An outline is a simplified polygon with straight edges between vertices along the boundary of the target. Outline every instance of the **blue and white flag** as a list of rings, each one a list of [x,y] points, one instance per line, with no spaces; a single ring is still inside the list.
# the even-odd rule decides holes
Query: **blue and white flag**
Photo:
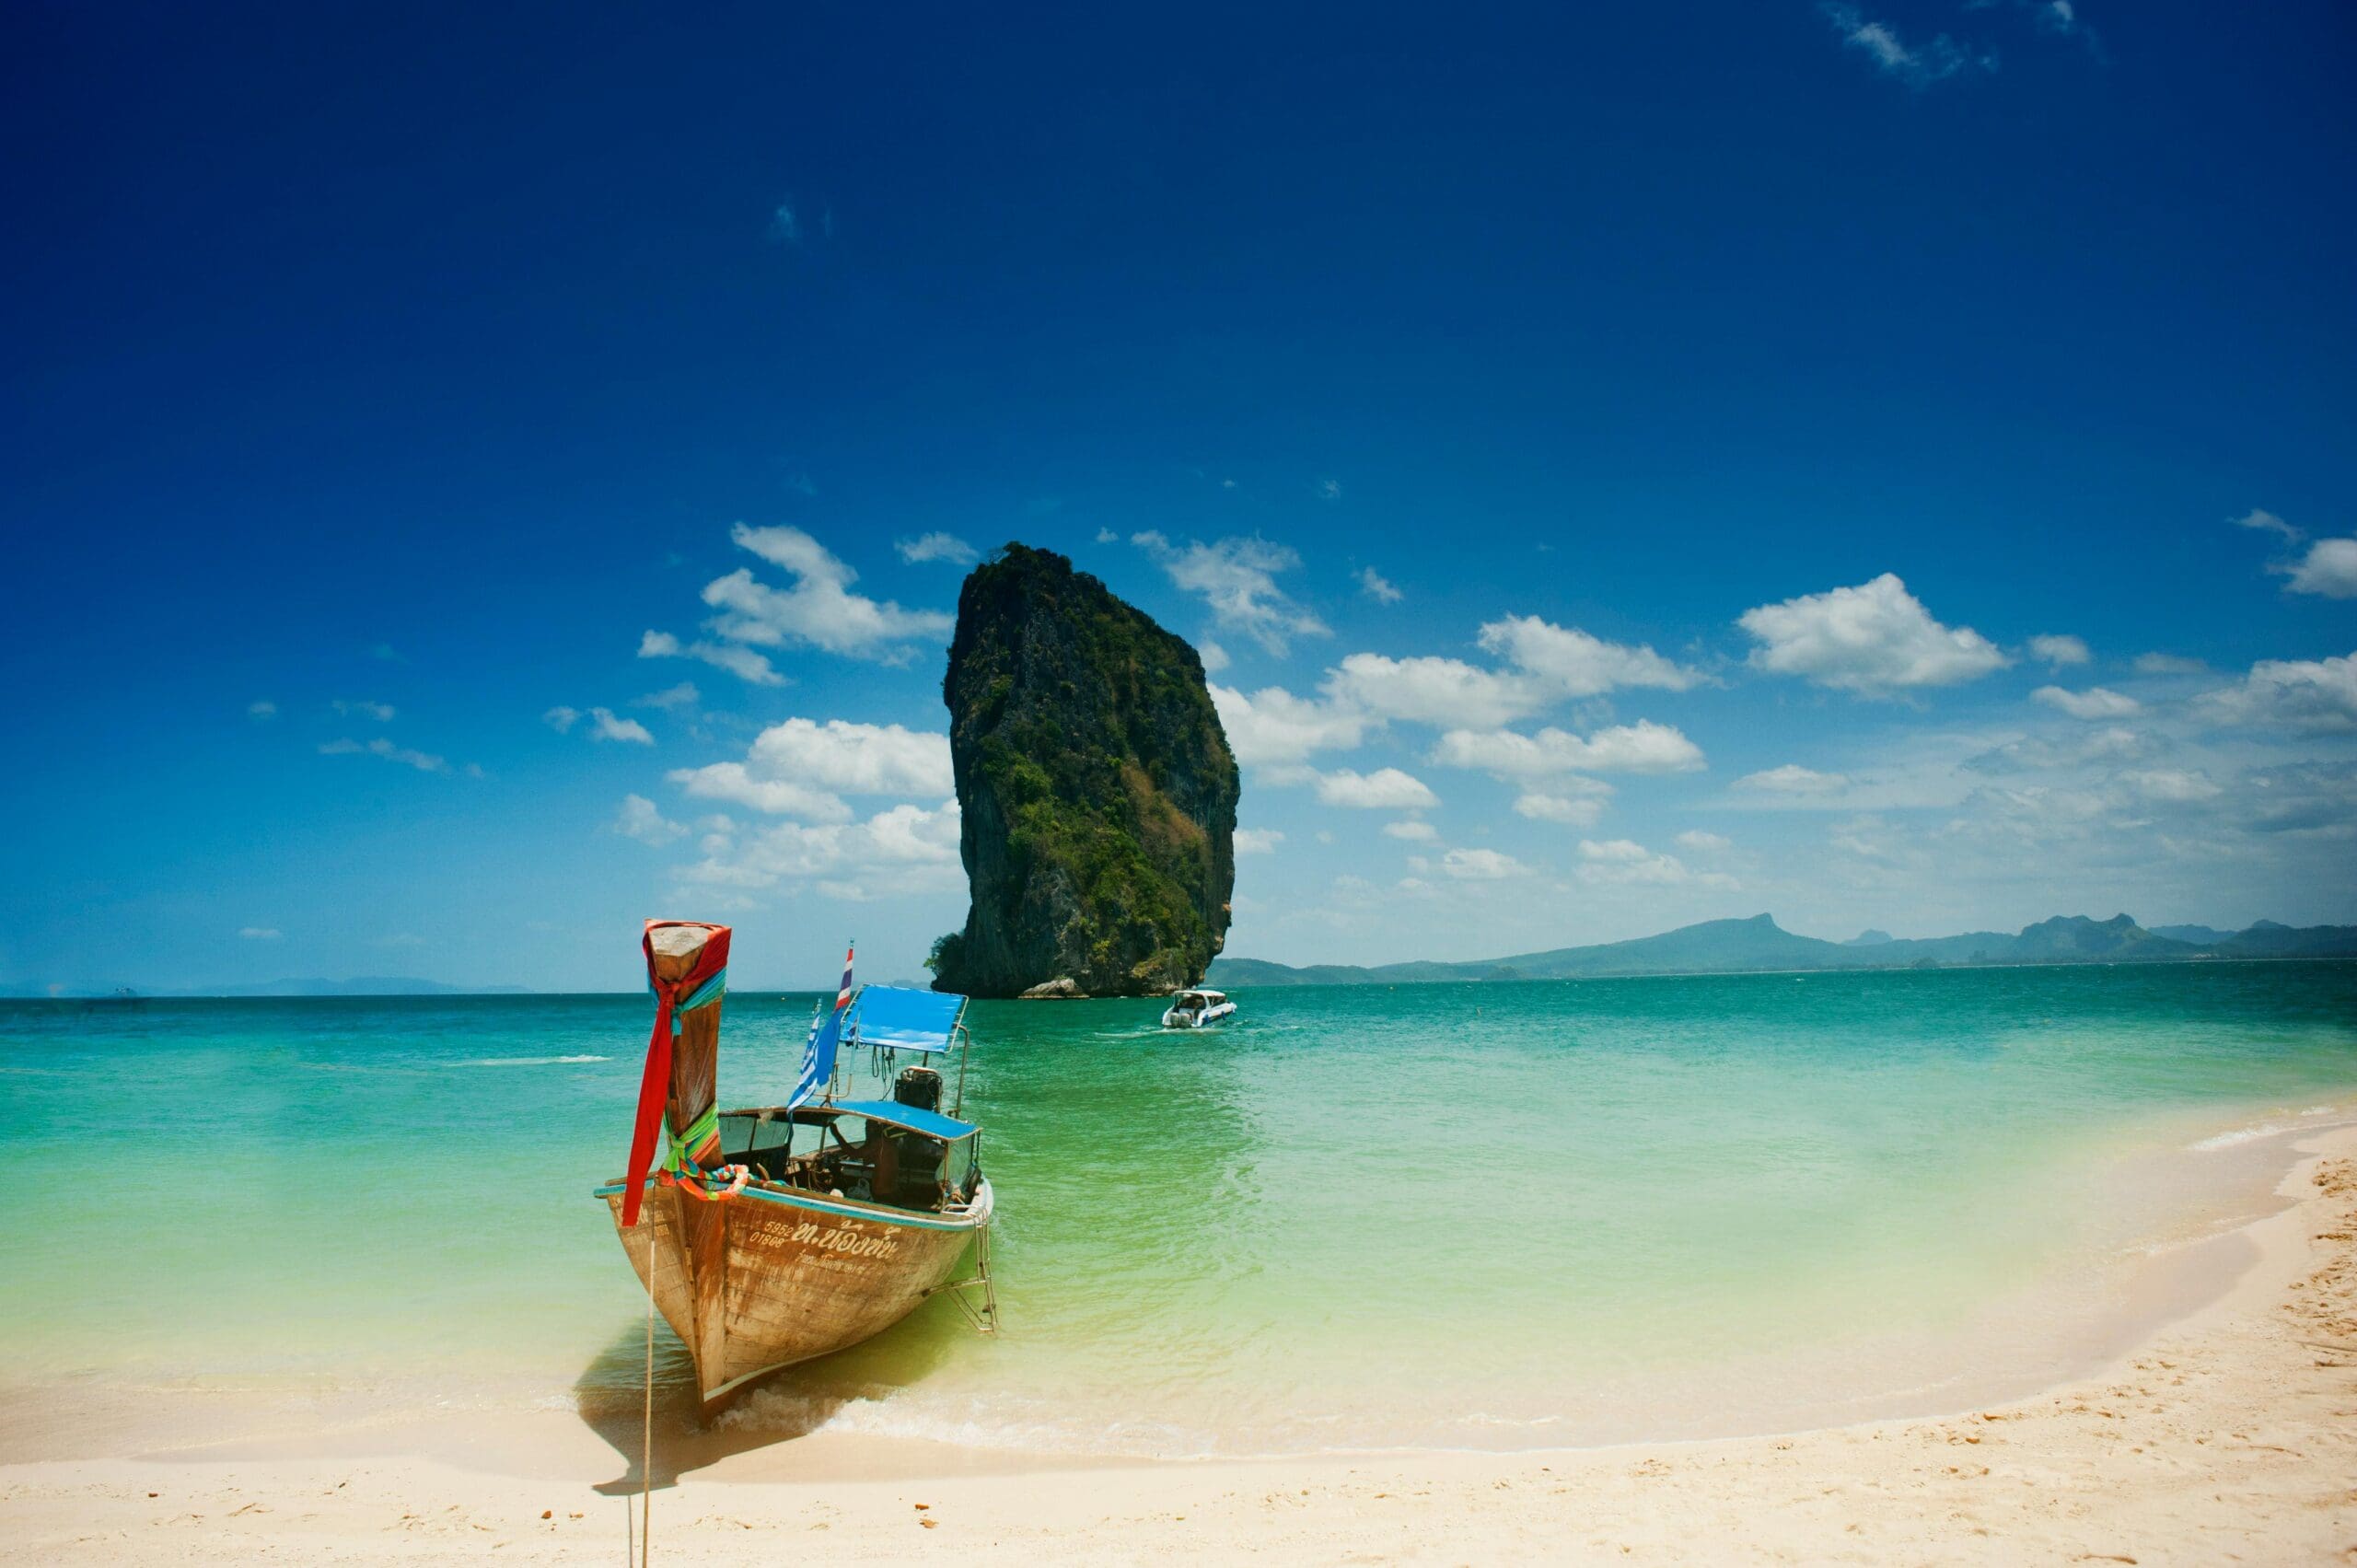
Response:
[[[821,1019],[815,1020],[807,1044],[801,1072],[788,1102],[788,1109],[810,1102],[830,1080],[838,1051],[842,1022],[853,994],[853,947],[847,947],[844,969],[835,1006]]]

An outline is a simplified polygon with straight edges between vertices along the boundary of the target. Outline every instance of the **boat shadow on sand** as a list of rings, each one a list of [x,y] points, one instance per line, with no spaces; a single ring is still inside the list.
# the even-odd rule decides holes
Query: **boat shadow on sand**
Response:
[[[771,1374],[749,1385],[710,1424],[702,1421],[691,1359],[668,1325],[657,1318],[654,1337],[652,1485],[668,1489],[682,1476],[738,1454],[808,1436],[853,1402],[881,1400],[926,1378],[961,1346],[971,1346],[975,1332],[950,1302],[933,1302],[874,1338],[842,1351]],[[644,1324],[635,1322],[619,1332],[575,1381],[574,1393],[578,1416],[625,1462],[625,1473],[594,1488],[604,1495],[636,1493],[646,1481],[641,1465],[645,1433],[647,1347]]]

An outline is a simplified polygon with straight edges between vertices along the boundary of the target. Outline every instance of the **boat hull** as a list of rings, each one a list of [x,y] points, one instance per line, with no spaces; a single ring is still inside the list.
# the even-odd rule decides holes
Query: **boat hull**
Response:
[[[754,1186],[727,1202],[709,1202],[649,1179],[637,1226],[621,1225],[622,1184],[601,1188],[625,1253],[644,1284],[653,1266],[655,1305],[691,1353],[706,1416],[716,1412],[737,1389],[764,1374],[857,1344],[898,1322],[953,1275],[970,1243],[989,1224],[992,1198],[985,1181],[966,1214],[921,1214]]]

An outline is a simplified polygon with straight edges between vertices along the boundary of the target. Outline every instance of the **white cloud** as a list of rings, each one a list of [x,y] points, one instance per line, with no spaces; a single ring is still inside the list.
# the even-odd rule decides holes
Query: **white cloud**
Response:
[[[2266,660],[2254,664],[2242,684],[2204,694],[2200,707],[2215,721],[2228,725],[2335,731],[2357,728],[2357,654],[2320,660]]]
[[[980,559],[979,552],[964,540],[945,531],[933,531],[910,539],[895,540],[894,549],[903,561],[911,563],[944,562],[955,564],[969,564]]]
[[[1922,46],[1910,46],[1887,22],[1867,18],[1856,6],[1828,0],[1818,7],[1846,45],[1859,51],[1885,74],[1918,90],[1968,70],[1995,71],[1998,64],[1992,52],[1971,53],[1943,32]]]
[[[569,706],[558,705],[549,709],[542,715],[543,723],[560,734],[567,734],[582,715],[579,711]]]
[[[1233,661],[1225,647],[1217,642],[1206,639],[1197,645],[1199,657],[1207,675],[1219,673],[1226,669]]]
[[[731,530],[732,540],[793,577],[792,587],[780,590],[755,578],[750,569],[741,568],[707,584],[701,597],[719,613],[709,623],[713,632],[729,642],[764,646],[807,645],[848,656],[899,662],[909,656],[908,641],[946,639],[953,628],[953,617],[942,612],[905,610],[894,602],[875,600],[848,591],[858,575],[803,530],[788,526],[752,527],[739,522]]]
[[[1372,809],[1422,809],[1438,806],[1438,798],[1424,784],[1399,769],[1384,768],[1364,775],[1348,769],[1316,774],[1314,781],[1317,796],[1321,803],[1340,807]]]
[[[1732,842],[1724,836],[1701,830],[1689,830],[1677,834],[1675,842],[1681,847],[1693,852],[1710,854],[1721,853],[1732,848]]]
[[[1281,688],[1270,687],[1250,695],[1213,683],[1209,689],[1231,749],[1239,763],[1248,766],[1278,766],[1301,763],[1316,751],[1354,749],[1376,721],[1363,712],[1329,702],[1298,698]]]
[[[694,708],[702,696],[692,681],[681,681],[672,687],[634,699],[632,705],[670,712]]]
[[[2084,640],[2074,635],[2063,634],[2042,634],[2032,636],[2028,641],[2028,647],[2033,656],[2055,668],[2086,664],[2092,659],[2091,650]]]
[[[1432,842],[1437,839],[1438,833],[1432,824],[1420,819],[1408,819],[1391,821],[1383,825],[1381,831],[1387,837],[1408,842]]]
[[[701,640],[684,645],[672,633],[651,630],[644,633],[636,656],[643,658],[684,656],[698,659],[733,674],[751,684],[772,686],[787,684],[786,679],[774,669],[765,656],[745,647],[714,644]]]
[[[2270,533],[2291,545],[2299,542],[2305,537],[2303,531],[2266,509],[2253,508],[2243,516],[2230,520],[2236,526],[2244,528]]]
[[[1527,683],[1511,675],[1482,669],[1457,659],[1434,656],[1392,657],[1372,653],[1348,655],[1326,678],[1323,688],[1333,700],[1386,719],[1399,719],[1435,726],[1462,725],[1492,728],[1535,711],[1541,699]]]
[[[1512,856],[1497,851],[1484,848],[1451,849],[1440,859],[1440,869],[1450,877],[1467,880],[1498,880],[1528,874],[1528,867]]]
[[[1239,829],[1234,831],[1232,841],[1234,853],[1238,855],[1272,854],[1278,844],[1283,841],[1285,834],[1281,830],[1266,829]]]
[[[591,738],[600,741],[611,740],[653,745],[653,736],[638,720],[617,716],[610,708],[595,707],[589,711],[594,723]]]
[[[1602,795],[1593,795],[1577,797],[1537,792],[1525,792],[1514,803],[1515,811],[1525,818],[1584,828],[1592,827],[1601,818],[1606,803]]]
[[[842,822],[852,815],[843,795],[919,795],[934,798],[954,792],[947,736],[833,719],[823,725],[799,716],[767,728],[755,739],[745,760],[673,771],[668,777],[695,797],[734,802],[770,814],[796,816],[821,822]]]
[[[1109,528],[1100,527],[1095,537],[1095,542],[1101,545],[1118,542],[1120,537],[1116,531]]]
[[[2200,660],[2158,652],[2149,652],[2140,656],[2134,660],[2133,667],[2137,673],[2151,676],[2171,676],[2201,675],[2209,673],[2209,667]]]
[[[338,699],[330,704],[339,715],[366,717],[379,722],[391,722],[396,715],[396,710],[392,705],[374,701],[352,701]]]
[[[1653,688],[1678,691],[1689,690],[1704,679],[1701,672],[1659,656],[1651,646],[1608,643],[1578,629],[1558,626],[1535,616],[1509,617],[1482,625],[1479,639],[1483,649],[1501,656],[1539,681],[1551,696],[1582,697],[1602,694],[1620,688]]]
[[[2141,711],[2141,704],[2134,699],[2099,685],[2076,693],[2050,684],[2032,692],[2033,698],[2075,718],[2090,720],[2120,718]]]
[[[1320,481],[1318,487],[1318,494],[1321,498],[1329,501],[1339,500],[1342,494],[1342,486],[1337,479],[1329,478]]]
[[[1292,549],[1255,537],[1226,538],[1208,543],[1190,540],[1183,547],[1175,546],[1160,532],[1147,530],[1132,535],[1132,542],[1155,559],[1177,587],[1202,597],[1219,625],[1252,637],[1273,655],[1286,654],[1291,635],[1330,635],[1324,622],[1277,587],[1275,576],[1298,565],[1300,557]]]
[[[1969,628],[1949,628],[1933,620],[1896,575],[1886,573],[1867,583],[1751,609],[1737,622],[1760,645],[1749,655],[1749,664],[1769,672],[1802,676],[1821,686],[1876,696],[1897,688],[1949,685],[1977,679],[2011,662],[1992,643]]]
[[[279,940],[283,934],[276,927],[246,926],[241,928],[238,934],[241,939],[251,940]]]
[[[658,847],[684,837],[688,830],[683,825],[665,819],[653,800],[633,793],[627,795],[612,827],[615,831],[646,844]]]
[[[1737,786],[1787,795],[1817,795],[1832,793],[1845,787],[1850,781],[1845,775],[1815,771],[1796,764],[1786,764],[1748,774],[1735,781]]]
[[[247,711],[250,718],[258,722],[266,721],[274,717],[278,711],[275,703],[262,699],[250,703]]]
[[[380,737],[365,744],[347,738],[322,744],[318,750],[324,755],[369,755],[430,772],[448,772],[448,766],[444,757],[397,746],[389,739]]]
[[[1578,847],[1583,863],[1577,874],[1583,882],[1602,885],[1647,885],[1668,886],[1689,884],[1723,889],[1736,887],[1736,879],[1719,873],[1695,873],[1674,855],[1652,852],[1633,841],[1624,839],[1608,841],[1582,840]]]
[[[1372,566],[1363,566],[1355,576],[1364,595],[1385,604],[1400,602],[1403,593]]]
[[[758,890],[785,884],[808,883],[830,895],[855,900],[880,895],[947,890],[962,886],[965,878],[958,858],[959,812],[955,800],[929,808],[911,804],[897,805],[863,821],[817,826],[788,822],[767,827],[679,872],[681,882],[691,887]]]
[[[2202,772],[2174,769],[2126,771],[2117,775],[2119,781],[2146,799],[2175,803],[2197,803],[2217,798],[2224,792]]]
[[[1452,729],[1442,736],[1433,753],[1433,760],[1446,765],[1481,770],[1505,780],[1538,779],[1582,772],[1674,772],[1698,770],[1705,765],[1701,749],[1676,728],[1643,719],[1633,725],[1607,726],[1585,738],[1550,726],[1530,737],[1510,730]]]
[[[2304,559],[2290,569],[2289,591],[2342,599],[2357,598],[2357,538],[2333,538],[2316,540]]]

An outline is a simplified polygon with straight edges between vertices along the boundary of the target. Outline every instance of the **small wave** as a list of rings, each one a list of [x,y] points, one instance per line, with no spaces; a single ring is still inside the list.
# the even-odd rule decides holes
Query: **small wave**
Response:
[[[611,1060],[610,1056],[596,1054],[572,1054],[554,1056],[470,1059],[455,1062],[451,1065],[462,1067],[491,1067],[532,1066],[598,1063]]]
[[[2270,1122],[2224,1132],[2188,1144],[2189,1152],[2216,1152],[2279,1134],[2290,1130],[2281,1125]]]

